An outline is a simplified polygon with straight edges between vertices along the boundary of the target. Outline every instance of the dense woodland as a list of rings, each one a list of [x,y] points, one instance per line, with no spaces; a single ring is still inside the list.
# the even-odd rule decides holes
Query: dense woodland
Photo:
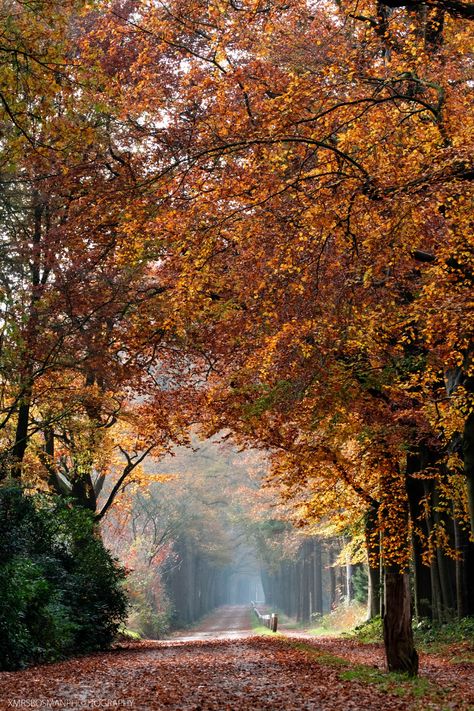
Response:
[[[129,594],[137,596],[135,610],[158,635],[174,617],[187,624],[224,599],[218,576],[228,576],[238,535],[257,560],[268,602],[304,620],[351,596],[352,566],[368,570],[369,614],[382,614],[388,669],[418,673],[412,630],[412,615],[437,622],[474,615],[474,435],[472,177],[472,5],[462,0],[359,1],[187,0],[1,0],[0,67],[0,412],[1,528],[0,588],[8,605],[0,613],[5,668],[108,645],[124,616],[123,568],[112,561],[99,535],[113,548],[110,530],[119,524],[130,560]],[[218,436],[243,451],[261,452],[266,465],[227,461],[215,490],[198,465],[176,478],[150,465],[191,442],[197,431],[202,440]],[[253,491],[245,505],[207,506],[215,494],[231,499],[236,483]]]

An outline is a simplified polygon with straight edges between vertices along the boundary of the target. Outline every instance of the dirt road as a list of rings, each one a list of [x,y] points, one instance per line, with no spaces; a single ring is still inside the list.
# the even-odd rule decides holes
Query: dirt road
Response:
[[[421,680],[429,685],[428,696],[409,683],[390,679],[376,668],[384,663],[381,649],[372,649],[363,674],[357,658],[359,646],[344,640],[297,640],[274,636],[250,636],[250,612],[246,609],[226,607],[210,616],[189,636],[163,641],[148,641],[126,645],[107,653],[99,653],[54,664],[37,666],[23,671],[0,674],[0,711],[11,709],[59,709],[78,711],[89,709],[129,709],[133,711],[332,711],[344,710],[377,711],[466,710],[470,708],[467,667],[449,668],[443,661],[432,680]]]
[[[280,639],[250,638],[245,639],[160,643],[151,643],[109,653],[93,655],[48,666],[44,665],[24,671],[4,674],[3,701],[2,710],[16,708],[50,708],[80,711],[87,709],[129,709],[133,711],[156,711],[164,709],[175,711],[256,711],[278,710],[333,711],[337,709],[369,709],[373,711],[393,711],[410,708],[397,697],[387,707],[387,695],[364,688],[361,684],[339,683],[337,669],[318,665],[305,655],[289,649]]]
[[[209,639],[237,639],[252,635],[251,614],[250,608],[246,606],[232,606],[228,605],[219,608],[203,619],[199,625],[193,627],[189,634],[178,633],[172,638],[177,641],[193,641]]]

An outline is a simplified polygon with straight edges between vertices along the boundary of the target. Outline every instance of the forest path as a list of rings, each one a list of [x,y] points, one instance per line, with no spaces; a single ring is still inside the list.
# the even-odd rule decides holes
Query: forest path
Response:
[[[160,641],[145,641],[120,645],[114,650],[20,671],[0,673],[0,711],[17,708],[62,709],[66,711],[83,711],[87,709],[129,709],[136,711],[329,711],[349,710],[364,711],[466,711],[474,708],[474,665],[464,662],[452,662],[435,655],[421,655],[421,680],[413,682],[384,674],[383,648],[379,645],[361,645],[353,640],[323,638],[308,640],[278,635],[252,636],[250,609],[239,606],[226,606],[215,611],[187,636]]]
[[[85,709],[130,709],[134,711],[266,711],[334,711],[352,709],[363,711],[388,711],[447,708],[420,704],[376,688],[361,681],[350,681],[340,678],[341,668],[337,663],[319,662],[311,655],[297,649],[278,637],[250,637],[236,640],[142,642],[106,653],[100,653],[49,665],[43,665],[22,671],[3,673],[0,682],[0,708],[48,708],[81,711]]]
[[[249,606],[235,605],[227,605],[218,608],[204,618],[195,626],[190,630],[185,632],[177,632],[173,639],[175,641],[193,641],[209,639],[237,639],[252,635],[252,626],[251,617],[252,613]]]

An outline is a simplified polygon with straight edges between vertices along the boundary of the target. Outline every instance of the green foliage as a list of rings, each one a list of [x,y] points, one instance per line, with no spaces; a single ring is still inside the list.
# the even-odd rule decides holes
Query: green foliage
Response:
[[[468,617],[458,620],[453,620],[444,624],[436,625],[425,619],[414,622],[413,628],[416,647],[422,651],[443,653],[448,654],[452,651],[464,661],[472,661],[474,633],[474,617]],[[382,621],[380,617],[376,617],[356,627],[350,632],[345,635],[351,637],[364,644],[381,643],[383,639],[383,632]]]
[[[105,648],[111,643],[126,612],[127,603],[121,584],[124,574],[104,547],[96,529],[90,512],[74,507],[58,497],[27,496],[19,488],[1,488],[0,493],[0,594],[2,601],[0,612],[0,669],[16,669],[34,661],[47,661],[57,659],[72,653]]]
[[[352,581],[354,597],[355,601],[361,604],[366,604],[368,597],[368,574],[365,566],[360,565],[354,568],[353,572]]]
[[[423,651],[438,652],[443,653],[453,646],[461,648],[466,647],[462,652],[463,661],[464,660],[473,662],[472,656],[474,649],[474,617],[467,617],[457,620],[453,620],[443,624],[434,624],[425,619],[415,622],[414,627],[414,635],[417,646]]]
[[[423,698],[439,693],[438,689],[426,679],[409,677],[408,675],[394,672],[389,673],[363,665],[354,665],[352,669],[340,673],[339,678],[345,681],[354,681],[368,685],[373,685],[380,690],[387,693],[402,697]]]
[[[142,638],[139,633],[124,626],[120,626],[117,635],[117,640],[121,641],[140,641]]]
[[[169,632],[171,625],[172,607],[155,569],[150,567],[147,571],[134,569],[127,579],[127,589],[130,602],[130,609],[127,623],[130,628],[146,638],[155,639],[161,639]]]
[[[154,639],[161,639],[169,632],[170,626],[170,614],[166,611],[156,611],[151,602],[143,600],[138,603],[134,603],[132,609],[129,621],[130,626],[134,629],[138,630],[139,636],[143,635],[145,638]]]
[[[382,621],[380,616],[377,616],[355,627],[347,636],[354,637],[360,642],[368,644],[382,642],[383,638],[383,630]]]
[[[244,417],[247,419],[258,418],[277,404],[284,403],[289,398],[296,401],[299,397],[299,393],[295,387],[295,384],[290,381],[285,380],[281,380],[272,387],[262,384],[261,389],[264,393],[250,404],[245,407]]]

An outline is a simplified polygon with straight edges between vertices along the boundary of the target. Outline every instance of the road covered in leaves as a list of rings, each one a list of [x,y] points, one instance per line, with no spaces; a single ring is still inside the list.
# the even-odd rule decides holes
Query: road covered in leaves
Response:
[[[235,605],[227,605],[219,608],[209,615],[204,618],[201,623],[194,626],[192,630],[184,635],[180,633],[173,638],[177,641],[189,641],[211,639],[234,639],[246,637],[252,635],[252,624],[251,613],[248,607]]]
[[[240,608],[225,608],[208,619],[188,636],[165,641],[148,641],[122,645],[108,653],[99,653],[63,662],[35,667],[19,672],[4,673],[0,682],[0,708],[114,709],[194,711],[293,710],[336,711],[343,708],[376,711],[415,709],[470,709],[474,705],[473,668],[466,663],[452,664],[443,659],[422,658],[421,678],[413,682],[387,674],[382,670],[383,660],[381,649],[375,646],[363,647],[349,640],[325,640],[279,636],[257,636],[251,634],[249,612]],[[228,638],[224,638],[224,624],[229,625]]]

